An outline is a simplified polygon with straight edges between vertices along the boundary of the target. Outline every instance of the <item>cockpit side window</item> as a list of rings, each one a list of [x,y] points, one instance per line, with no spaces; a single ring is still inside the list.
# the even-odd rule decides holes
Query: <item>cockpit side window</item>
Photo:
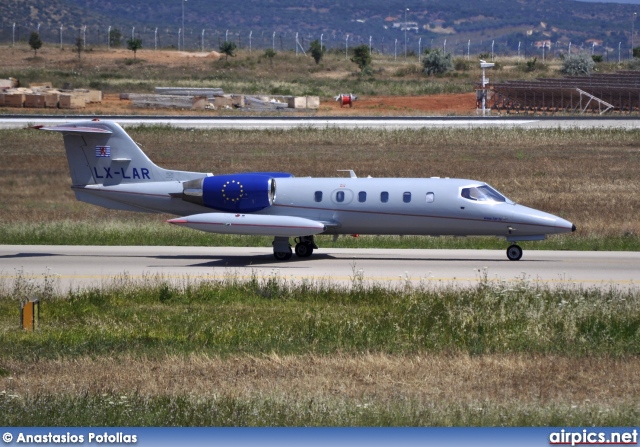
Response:
[[[469,200],[487,202],[505,202],[508,200],[497,191],[487,185],[483,185],[481,186],[469,187],[461,189],[461,197]]]

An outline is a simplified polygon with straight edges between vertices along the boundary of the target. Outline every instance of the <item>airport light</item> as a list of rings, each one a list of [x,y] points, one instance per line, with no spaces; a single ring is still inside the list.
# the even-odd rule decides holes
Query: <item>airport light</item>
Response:
[[[157,35],[158,29],[156,26],[154,33],[154,49],[157,50]]]
[[[468,40],[467,55],[467,59],[469,62],[470,58],[470,40]]]
[[[63,25],[61,25],[60,28],[60,47],[62,50],[63,44]]]
[[[15,32],[16,24],[14,21],[12,28],[12,46],[15,46]]]
[[[180,28],[178,34],[178,49],[180,52],[181,40],[182,32],[182,28]]]
[[[108,51],[110,48],[110,38],[111,26],[109,26],[108,29],[108,37],[107,41]]]
[[[83,27],[83,49],[86,48],[86,30],[87,26],[85,24]]]
[[[250,31],[249,38],[249,45],[250,55],[252,51],[252,31]],[[203,36],[204,34],[204,29],[203,31]]]
[[[320,44],[321,48],[320,49],[322,53],[323,45],[323,34],[321,34],[320,40]]]
[[[276,33],[274,30],[272,38],[272,51],[276,52],[275,51],[275,37]]]

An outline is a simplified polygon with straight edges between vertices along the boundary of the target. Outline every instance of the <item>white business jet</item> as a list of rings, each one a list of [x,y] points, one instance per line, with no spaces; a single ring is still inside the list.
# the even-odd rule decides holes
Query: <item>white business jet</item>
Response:
[[[273,236],[273,251],[275,259],[283,261],[292,258],[290,238],[295,238],[295,252],[298,258],[308,258],[317,247],[313,236],[320,234],[339,235],[343,234],[493,236],[503,237],[512,244],[507,249],[508,260],[520,260],[523,251],[515,242],[542,240],[549,234],[568,233],[576,230],[575,225],[559,217],[514,203],[484,182],[473,180],[445,178],[358,178],[352,170],[348,178],[297,178],[285,172],[251,172],[216,175],[209,173],[168,170],[156,166],[118,124],[111,121],[95,119],[49,127],[35,126],[39,129],[62,132],[72,180],[72,188],[78,200],[111,209],[173,214],[181,217],[167,220],[172,224],[214,233]]]

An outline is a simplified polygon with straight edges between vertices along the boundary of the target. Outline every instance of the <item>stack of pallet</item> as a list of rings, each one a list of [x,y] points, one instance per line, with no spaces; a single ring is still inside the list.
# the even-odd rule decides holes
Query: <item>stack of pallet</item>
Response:
[[[0,88],[0,107],[35,108],[54,108],[69,109],[84,108],[87,103],[98,103],[102,102],[102,92],[98,90],[78,89],[68,90],[52,88],[51,83],[40,83],[38,84],[33,84],[28,88],[13,86]]]

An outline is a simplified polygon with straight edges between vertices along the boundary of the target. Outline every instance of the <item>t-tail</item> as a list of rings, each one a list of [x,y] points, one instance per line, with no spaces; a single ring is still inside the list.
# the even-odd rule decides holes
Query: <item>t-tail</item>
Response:
[[[182,182],[205,177],[212,174],[163,169],[152,162],[120,125],[114,122],[95,119],[90,121],[75,122],[49,127],[38,127],[42,130],[56,131],[62,133],[74,191],[78,200],[113,209],[154,212],[175,212],[171,198],[182,194]]]

